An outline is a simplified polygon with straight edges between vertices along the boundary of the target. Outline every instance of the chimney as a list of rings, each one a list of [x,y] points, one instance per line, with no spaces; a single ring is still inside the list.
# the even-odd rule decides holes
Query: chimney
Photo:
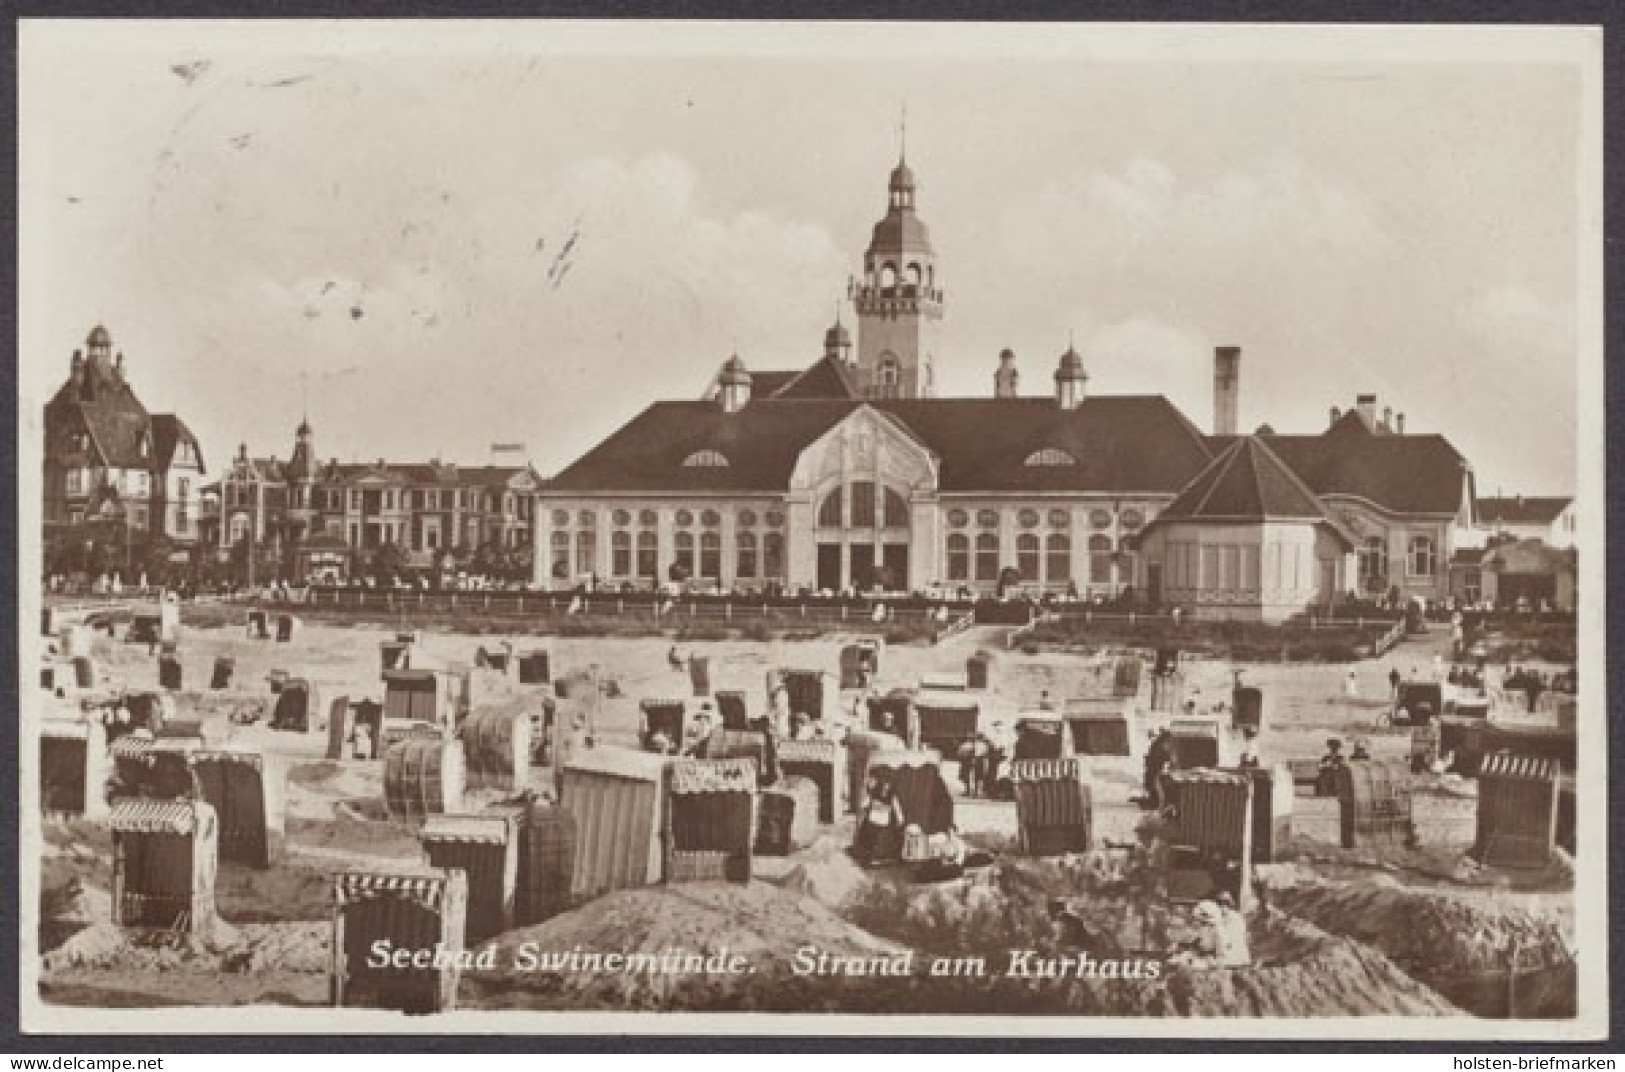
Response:
[[[1357,410],[1362,421],[1368,429],[1374,429],[1376,425],[1376,408],[1377,396],[1373,394],[1362,394],[1357,396]]]
[[[752,378],[736,353],[725,362],[719,375],[719,398],[725,412],[730,414],[737,413],[750,401]]]
[[[1400,413],[1395,416],[1395,432],[1399,435],[1403,435],[1405,430],[1405,415]]]
[[[1329,416],[1329,426],[1335,426],[1342,416],[1342,412],[1338,406],[1334,405],[1330,407]]]
[[[1382,429],[1385,431],[1391,431],[1393,426],[1393,408],[1384,406],[1383,410]]]
[[[999,359],[1000,363],[995,373],[995,398],[1012,398],[1018,395],[1019,372],[1015,365],[1015,356],[1010,348],[1000,351]]]
[[[1215,347],[1214,358],[1214,406],[1213,429],[1215,435],[1235,435],[1238,425],[1239,395],[1239,367],[1241,352],[1240,347],[1230,346]]]

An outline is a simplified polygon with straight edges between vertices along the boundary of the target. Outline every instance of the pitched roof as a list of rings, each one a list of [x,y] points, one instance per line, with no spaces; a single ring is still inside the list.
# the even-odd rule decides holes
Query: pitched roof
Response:
[[[752,396],[782,399],[812,398],[829,399],[851,399],[859,397],[857,386],[850,373],[840,360],[826,356],[772,392],[762,392],[753,380]]]
[[[1238,438],[1193,479],[1159,515],[1159,519],[1259,521],[1277,519],[1325,520],[1326,514],[1314,494],[1261,439],[1253,436]]]
[[[1546,525],[1555,520],[1574,500],[1570,497],[1535,497],[1516,496],[1480,498],[1476,501],[1479,520],[1485,524],[1529,524]]]
[[[806,370],[773,370],[752,372],[752,395],[759,398],[770,397],[795,380],[803,375]]]
[[[151,417],[151,429],[153,441],[153,451],[158,469],[165,470],[171,468],[177,447],[183,443],[189,444],[196,453],[198,472],[206,472],[200,446],[195,436],[178,416],[173,414],[156,414]]]
[[[124,468],[147,468],[152,460],[142,449],[147,440],[149,421],[146,412],[137,403],[133,405],[121,400],[108,403],[81,403],[80,410],[95,447],[108,466]]]
[[[1211,459],[1206,441],[1166,398],[1159,396],[1112,396],[1085,399],[1075,410],[1065,410],[1047,398],[863,400],[855,399],[755,399],[732,415],[713,402],[656,402],[553,478],[549,488],[567,491],[783,490],[803,449],[865,404],[896,419],[904,430],[936,455],[941,464],[941,491],[1031,490],[1076,490],[1174,493]],[[1066,452],[1074,465],[1027,465],[1028,458],[1047,448]],[[727,466],[684,466],[683,461],[699,451],[715,451],[728,460]]]
[[[1317,496],[1344,495],[1364,499],[1396,513],[1455,514],[1461,509],[1471,478],[1468,463],[1445,437],[1434,434],[1402,435],[1370,430],[1352,410],[1327,432],[1310,435],[1257,435]],[[1238,437],[1209,436],[1209,443],[1217,453],[1234,442]]]

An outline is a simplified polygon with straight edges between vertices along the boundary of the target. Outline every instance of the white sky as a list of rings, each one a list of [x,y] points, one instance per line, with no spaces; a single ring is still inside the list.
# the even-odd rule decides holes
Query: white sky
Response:
[[[1581,300],[1583,258],[1601,256],[1580,146],[1583,38],[1558,32],[1250,31],[1028,27],[583,27],[554,25],[26,24],[22,36],[23,418],[57,387],[92,324],[106,322],[146,405],[184,417],[215,468],[245,439],[255,454],[288,455],[305,373],[321,456],[486,462],[492,441],[524,441],[543,472],[556,470],[657,397],[694,397],[735,345],[749,368],[810,364],[884,204],[901,102],[908,101],[908,151],[947,295],[940,393],[989,394],[998,349],[1015,349],[1026,392],[1048,391],[1056,357],[1074,334],[1097,393],[1167,393],[1204,429],[1211,420],[1211,347],[1242,345],[1242,426],[1312,432],[1364,390],[1407,415],[1408,431],[1446,433],[1476,467],[1482,492],[1572,492],[1576,481],[1576,359],[1602,314]],[[556,258],[577,231],[561,280]]]

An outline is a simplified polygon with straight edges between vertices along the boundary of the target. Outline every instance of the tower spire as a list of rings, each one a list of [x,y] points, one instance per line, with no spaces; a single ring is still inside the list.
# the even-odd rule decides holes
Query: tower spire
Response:
[[[907,105],[906,99],[901,103],[899,127],[899,163],[906,163],[906,139],[907,117]]]

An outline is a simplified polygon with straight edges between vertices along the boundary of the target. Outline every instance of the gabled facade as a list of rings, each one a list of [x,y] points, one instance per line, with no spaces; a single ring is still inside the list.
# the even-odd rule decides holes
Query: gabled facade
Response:
[[[86,339],[86,349],[73,352],[68,378],[44,409],[43,511],[47,529],[72,527],[91,522],[115,523],[137,538],[162,538],[182,544],[197,540],[205,462],[199,442],[179,417],[171,414],[150,415],[127,380],[123,353],[115,353],[110,333],[99,324]]]

